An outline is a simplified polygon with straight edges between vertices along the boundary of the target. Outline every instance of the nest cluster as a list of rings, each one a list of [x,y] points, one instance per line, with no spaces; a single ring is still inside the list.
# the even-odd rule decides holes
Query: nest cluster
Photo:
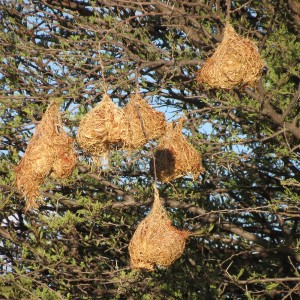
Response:
[[[155,157],[150,166],[150,170],[154,177],[164,182],[170,182],[187,174],[191,174],[195,178],[202,172],[201,157],[196,150],[188,142],[182,133],[183,118],[174,128],[173,123],[167,124],[164,113],[155,110],[138,94],[133,94],[124,109],[118,107],[106,93],[101,102],[83,117],[79,126],[77,140],[79,145],[85,152],[93,157],[107,156],[112,149],[116,150],[120,149],[131,150],[141,147],[151,140],[160,138]],[[38,207],[37,199],[40,195],[40,188],[47,176],[57,179],[67,178],[72,174],[77,162],[77,156],[73,144],[73,139],[62,129],[62,121],[58,102],[53,101],[49,106],[37,127],[19,164],[15,169],[16,181],[16,186],[26,199],[26,210]]]
[[[79,145],[87,154],[97,158],[107,156],[111,150],[130,150],[140,148],[151,140],[159,139],[157,147],[150,165],[150,171],[155,178],[163,182],[170,182],[187,174],[192,175],[193,179],[197,178],[204,170],[201,163],[201,156],[182,133],[184,118],[179,119],[177,123],[167,123],[164,113],[154,110],[137,92],[131,96],[127,105],[122,109],[117,106],[108,95],[104,94],[102,101],[82,118],[78,130],[77,140]],[[19,164],[15,169],[16,180],[16,186],[26,199],[26,210],[37,207],[40,194],[40,187],[47,176],[57,179],[67,178],[72,174],[77,162],[77,157],[73,144],[73,139],[62,129],[62,121],[58,102],[54,101],[50,104],[41,121],[38,125]],[[148,215],[138,226],[129,244],[129,251],[132,268],[154,270],[155,266],[168,267],[183,254],[186,241],[190,234],[188,231],[181,231],[172,226],[170,218],[161,203],[158,192],[154,185],[154,201],[152,209]],[[230,89],[234,87],[249,86],[255,85],[261,77],[263,63],[253,42],[245,38],[240,37],[229,23],[225,27],[223,40],[216,50],[212,57],[207,60],[198,73],[197,78],[198,83],[205,83],[214,88]]]
[[[225,27],[223,40],[217,48],[213,55],[207,60],[197,74],[197,80],[200,84],[204,83],[213,88],[230,89],[234,87],[255,86],[261,77],[264,64],[260,56],[254,43],[250,40],[239,36],[228,22]]]
[[[181,118],[176,126],[167,123],[163,113],[155,110],[138,94],[133,94],[123,110],[117,107],[106,94],[100,104],[93,109],[84,117],[80,123],[77,140],[80,146],[89,154],[96,156],[107,154],[112,148],[130,150],[141,147],[151,140],[159,139],[158,146],[150,168],[153,175],[163,182],[169,182],[190,173],[195,179],[203,171],[201,157],[195,148],[189,143],[182,133],[184,118]],[[129,249],[132,268],[153,270],[156,266],[167,267],[182,255],[189,232],[181,231],[173,227],[166,211],[161,205],[157,189],[155,187],[154,202],[151,212],[138,226],[130,242]]]
[[[189,231],[181,231],[172,226],[169,217],[167,213],[161,204],[158,192],[156,188],[154,188],[154,203],[152,209],[148,215],[138,226],[129,244],[129,251],[131,262],[131,267],[135,269],[141,269],[154,270],[155,266],[168,267],[177,259],[181,256],[185,248],[186,241],[189,236]]]
[[[155,110],[138,94],[133,94],[124,109],[117,107],[109,97],[105,94],[102,101],[93,109],[84,116],[80,123],[77,140],[79,145],[89,154],[95,157],[107,155],[111,149],[121,149],[129,150],[136,149],[143,146],[150,140],[159,139],[159,143],[155,154],[155,158],[150,165],[150,171],[154,177],[156,177],[163,182],[170,182],[187,174],[191,174],[196,179],[203,170],[201,162],[201,157],[195,148],[190,144],[182,133],[183,117],[174,128],[173,123],[167,124],[164,113]]]
[[[106,156],[111,149],[121,149],[132,150],[143,146],[150,140],[156,139],[162,136],[165,132],[166,124],[165,115],[161,112],[155,110],[138,94],[133,94],[130,99],[127,105],[122,109],[116,106],[106,93],[100,104],[87,113],[81,121],[79,127],[77,140],[80,147],[93,157]]]
[[[26,210],[38,207],[37,199],[40,197],[40,186],[48,175],[56,179],[62,179],[68,177],[74,169],[77,163],[77,156],[73,144],[72,138],[68,136],[62,127],[61,115],[59,111],[59,104],[56,102],[52,102],[49,106],[42,119],[38,125],[19,164],[15,169],[15,179],[17,189],[22,193],[26,200]]]
[[[184,118],[180,119],[177,125],[167,123],[164,113],[155,110],[137,93],[132,95],[124,109],[119,108],[108,95],[104,94],[102,101],[83,117],[79,125],[77,139],[78,145],[89,155],[93,158],[106,157],[113,150],[133,150],[141,147],[151,140],[159,139],[158,144],[150,169],[155,179],[157,178],[163,182],[170,182],[189,173],[195,178],[202,172],[201,157],[195,148],[189,143],[182,133]],[[77,157],[73,145],[73,141],[62,128],[62,122],[58,102],[52,102],[49,106],[37,127],[19,164],[15,169],[16,177],[16,186],[26,199],[26,210],[39,207],[38,199],[40,195],[40,187],[48,176],[57,179],[67,178],[73,171],[77,162]],[[154,186],[154,202],[151,212],[138,226],[130,242],[129,249],[132,268],[154,270],[155,266],[168,267],[181,256],[185,248],[186,241],[190,234],[188,231],[181,231],[172,226],[170,218],[161,203],[157,189]]]

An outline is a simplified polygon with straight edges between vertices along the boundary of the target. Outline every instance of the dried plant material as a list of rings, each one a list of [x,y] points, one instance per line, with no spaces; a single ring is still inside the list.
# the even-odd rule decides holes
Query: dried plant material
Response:
[[[149,214],[138,226],[129,244],[129,252],[131,260],[131,267],[134,269],[143,269],[154,270],[155,266],[168,267],[177,259],[181,256],[185,248],[186,239],[190,236],[188,231],[181,231],[173,227],[167,213],[161,204],[158,192],[156,188],[154,188],[154,202],[153,207]]]
[[[217,48],[215,52],[204,64],[198,72],[197,79],[198,83],[205,83],[214,88],[218,88],[229,89],[234,87],[251,86],[255,86],[261,77],[264,64],[260,56],[254,43],[250,40],[239,36],[228,22],[225,27],[223,40]]]
[[[56,157],[53,163],[50,176],[55,179],[61,179],[68,178],[72,173],[76,166],[77,162],[77,157],[73,144],[73,139],[71,138],[66,134],[62,134],[61,137],[61,141],[59,145],[57,145]]]
[[[138,93],[131,95],[129,103],[125,106],[124,111],[125,115],[129,123],[129,134],[127,143],[126,147],[130,149],[135,149],[140,147],[147,143],[147,141],[159,138],[165,133],[167,122],[166,122],[164,113],[155,110],[147,103],[145,99],[142,99],[140,95]]]
[[[68,170],[64,172],[63,178],[64,178],[70,175],[75,167],[77,158],[71,140],[63,130],[62,125],[61,115],[59,111],[59,104],[56,102],[52,102],[49,106],[40,122],[37,126],[25,152],[19,164],[15,169],[15,181],[17,189],[22,193],[26,200],[26,205],[25,210],[38,207],[37,199],[39,198],[40,194],[39,190],[45,179],[52,171],[55,175],[60,170],[65,168],[65,162],[60,160],[61,157],[71,156],[67,158],[72,160],[72,166],[68,165]]]
[[[16,187],[22,194],[26,201],[25,211],[26,210],[34,208],[38,208],[37,201],[40,195],[40,186],[44,181],[44,177],[35,172],[35,170],[26,159],[24,159],[25,155],[21,160],[19,165],[15,169],[15,175]]]
[[[44,178],[50,173],[54,160],[54,149],[50,146],[56,133],[56,123],[59,122],[59,107],[57,103],[53,102],[49,106],[42,119],[36,128],[34,134],[29,143],[24,155],[15,170],[16,176],[16,188],[22,193],[26,200],[26,210],[39,207],[36,201],[39,196],[39,191],[40,185],[44,182]]]
[[[128,132],[128,126],[124,116],[124,111],[116,106],[107,94],[105,94],[101,102],[94,108],[85,115],[81,121],[79,126],[77,140],[80,146],[89,154],[95,157],[99,157],[107,154],[111,148],[118,149],[123,147],[127,140]]]
[[[189,143],[182,133],[182,129],[184,118],[181,118],[175,128],[173,124],[168,124],[165,136],[162,137],[157,147],[155,154],[155,166],[152,160],[150,167],[150,172],[154,175],[156,171],[157,179],[163,182],[170,182],[185,175],[189,174],[196,178],[204,171],[201,161],[201,156],[193,146]]]

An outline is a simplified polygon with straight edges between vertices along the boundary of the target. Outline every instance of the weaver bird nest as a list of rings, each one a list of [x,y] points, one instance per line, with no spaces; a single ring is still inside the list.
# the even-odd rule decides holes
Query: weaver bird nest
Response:
[[[15,181],[17,189],[22,193],[26,200],[26,205],[25,210],[38,207],[37,200],[40,195],[40,185],[43,183],[46,176],[50,175],[54,178],[60,179],[68,177],[71,174],[75,167],[77,162],[77,157],[73,145],[73,140],[62,130],[62,124],[61,115],[59,111],[59,104],[56,102],[52,102],[49,106],[40,122],[37,126],[25,152],[19,164],[15,169]]]
[[[190,144],[182,133],[182,128],[184,120],[183,116],[175,126],[172,123],[168,124],[165,136],[162,137],[155,152],[155,159],[151,161],[150,167],[150,171],[155,177],[155,173],[159,181],[166,182],[170,182],[185,175],[190,174],[193,178],[197,178],[204,170],[201,161],[201,156],[194,147]]]
[[[239,36],[228,22],[225,27],[223,40],[217,48],[214,54],[207,60],[199,71],[198,70],[197,79],[198,83],[205,83],[214,88],[218,88],[229,89],[234,87],[249,86],[255,86],[261,77],[262,73],[262,69],[264,65],[255,45],[251,40]]]
[[[85,150],[89,154],[94,157],[105,156],[112,149],[119,149],[123,147],[127,141],[128,131],[128,125],[122,109],[116,106],[109,96],[105,94],[101,102],[94,108],[85,115],[81,121],[79,126],[77,139],[79,146]]]
[[[163,207],[162,207],[156,187],[154,190],[154,202],[153,207],[149,214],[138,226],[129,244],[129,251],[131,262],[131,267],[134,269],[143,269],[154,270],[155,266],[168,267],[177,259],[181,256],[185,248],[186,241],[189,235],[189,231],[181,231],[173,227],[167,213]]]
[[[148,141],[154,139],[160,138],[165,132],[167,122],[166,122],[164,113],[157,111],[150,106],[138,93],[131,95],[130,100],[124,109],[124,113],[128,121],[129,125],[129,132],[127,144],[127,148],[132,149],[138,148],[144,145]]]

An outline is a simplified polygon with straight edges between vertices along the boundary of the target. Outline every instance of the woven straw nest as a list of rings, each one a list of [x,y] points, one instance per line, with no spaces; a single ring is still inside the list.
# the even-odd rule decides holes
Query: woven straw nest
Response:
[[[201,161],[201,156],[197,151],[187,140],[182,133],[182,128],[185,118],[181,117],[175,127],[170,123],[167,128],[166,133],[160,140],[155,153],[155,165],[152,160],[150,167],[150,172],[154,175],[156,172],[157,179],[163,182],[170,182],[185,175],[189,174],[196,178],[204,171]]]
[[[25,152],[19,164],[15,169],[15,181],[17,189],[22,193],[26,200],[26,205],[25,210],[38,207],[37,200],[40,195],[39,189],[46,176],[50,175],[55,178],[59,179],[68,177],[71,174],[75,167],[77,162],[77,157],[73,145],[73,141],[62,129],[62,124],[61,115],[59,111],[59,104],[56,102],[52,102],[49,106],[40,122],[37,126]]]
[[[255,86],[261,77],[264,64],[260,56],[254,43],[248,39],[239,36],[228,22],[225,27],[224,36],[222,41],[214,53],[204,64],[198,72],[197,79],[198,83],[205,83],[214,88],[218,88],[229,89],[234,87],[249,86]]]
[[[128,132],[128,127],[123,110],[115,105],[109,96],[105,94],[101,102],[94,108],[85,115],[81,121],[79,126],[77,140],[80,146],[89,154],[94,157],[106,156],[110,149],[119,149],[123,147],[127,140]]]
[[[167,122],[166,122],[164,113],[157,111],[150,106],[138,93],[131,95],[130,101],[128,103],[125,107],[124,110],[125,115],[129,123],[129,131],[127,144],[125,148],[134,149],[138,148],[144,145],[148,141],[154,139],[160,138],[165,132]]]
[[[154,202],[153,207],[149,214],[138,226],[129,244],[129,252],[131,260],[131,267],[134,269],[143,269],[154,270],[155,266],[168,267],[177,259],[181,256],[185,248],[186,239],[190,236],[188,231],[181,231],[172,226],[167,213],[161,204],[158,192],[155,187],[154,198]]]

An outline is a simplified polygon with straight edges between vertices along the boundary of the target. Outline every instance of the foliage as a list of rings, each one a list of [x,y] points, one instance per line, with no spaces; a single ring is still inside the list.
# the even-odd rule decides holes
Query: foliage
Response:
[[[300,289],[299,270],[300,254],[299,217],[300,172],[299,158],[300,123],[299,114],[300,18],[298,1],[232,1],[230,19],[237,33],[255,42],[265,63],[262,80],[256,88],[217,90],[198,86],[195,77],[204,60],[211,56],[222,39],[228,1],[148,1],[94,0],[84,1],[48,0],[34,1],[0,0],[0,114],[1,118],[0,137],[0,298],[8,299],[296,299]],[[67,131],[76,138],[79,122],[102,98],[106,85],[109,96],[122,108],[128,103],[130,95],[138,89],[143,97],[154,107],[165,113],[168,121],[178,119],[184,112],[187,116],[184,133],[203,158],[204,173],[194,181],[187,176],[172,183],[157,184],[162,200],[178,230],[187,229],[192,233],[183,256],[168,269],[160,268],[152,272],[130,270],[128,245],[136,227],[149,211],[153,202],[152,178],[148,168],[157,142],[131,152],[114,151],[106,167],[101,168],[76,145],[80,157],[77,168],[70,178],[62,180],[48,179],[42,187],[43,202],[39,209],[24,213],[24,200],[14,186],[14,169],[22,157],[35,128],[51,100],[58,97],[62,99],[63,122]]]

